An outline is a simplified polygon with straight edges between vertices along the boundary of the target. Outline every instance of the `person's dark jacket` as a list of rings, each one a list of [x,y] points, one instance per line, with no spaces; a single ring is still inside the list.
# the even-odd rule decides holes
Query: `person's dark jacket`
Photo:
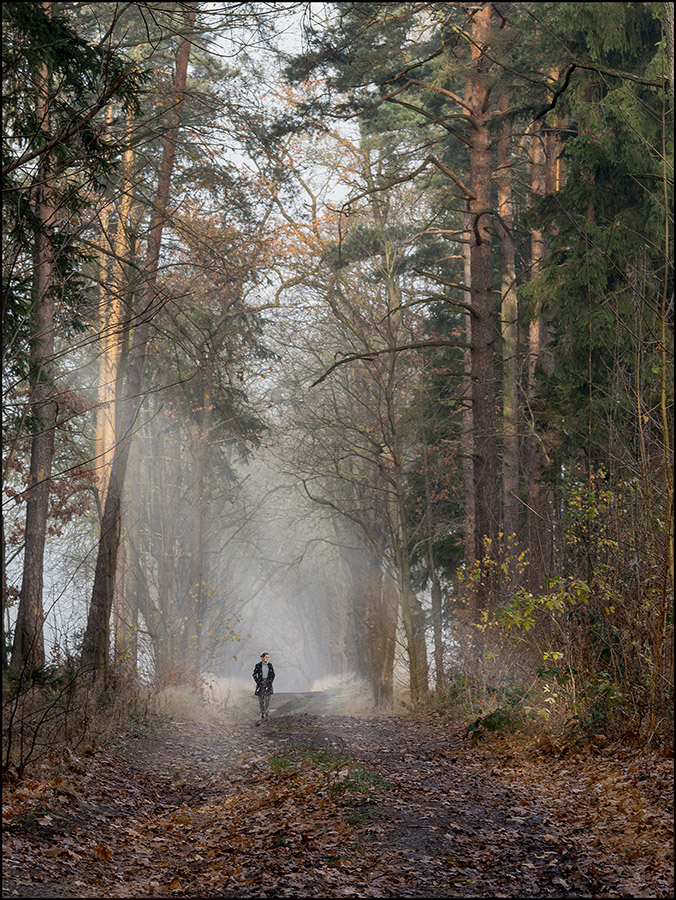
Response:
[[[268,663],[268,678],[264,682],[262,675],[262,661],[259,661],[255,666],[253,672],[253,677],[256,682],[255,696],[259,696],[263,692],[270,694],[274,694],[273,687],[273,683],[275,676],[274,668],[271,663]]]

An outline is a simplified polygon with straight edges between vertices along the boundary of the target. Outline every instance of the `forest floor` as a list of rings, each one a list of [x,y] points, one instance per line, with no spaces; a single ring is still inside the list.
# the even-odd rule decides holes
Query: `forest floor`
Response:
[[[67,767],[38,766],[24,782],[5,787],[2,897],[673,897],[673,760],[615,746],[563,755],[491,736],[475,743],[465,738],[463,729],[436,716],[380,717],[317,716],[307,714],[274,718],[256,728],[252,722],[213,724],[173,721],[153,731],[71,757]]]

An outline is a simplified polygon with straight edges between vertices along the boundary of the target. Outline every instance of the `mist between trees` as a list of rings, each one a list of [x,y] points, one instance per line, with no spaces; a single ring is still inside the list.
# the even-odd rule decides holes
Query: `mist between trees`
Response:
[[[241,684],[264,649],[273,655],[281,691],[307,691],[326,683],[360,685],[359,702],[384,712],[434,703],[479,722],[498,711],[512,727],[633,734],[649,743],[673,723],[673,7],[669,4],[607,3],[185,3],[139,4],[3,3],[3,428],[4,758],[11,761],[17,730],[47,690],[55,709],[79,691],[99,703],[144,686]]]

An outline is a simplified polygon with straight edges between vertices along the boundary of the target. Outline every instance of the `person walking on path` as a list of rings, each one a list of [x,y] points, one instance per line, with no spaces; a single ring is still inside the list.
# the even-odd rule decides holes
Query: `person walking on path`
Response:
[[[266,651],[261,654],[261,660],[255,666],[253,672],[253,677],[256,682],[255,696],[258,696],[259,700],[261,715],[261,721],[267,720],[270,697],[273,693],[273,683],[275,676],[273,665],[269,661],[269,655]]]

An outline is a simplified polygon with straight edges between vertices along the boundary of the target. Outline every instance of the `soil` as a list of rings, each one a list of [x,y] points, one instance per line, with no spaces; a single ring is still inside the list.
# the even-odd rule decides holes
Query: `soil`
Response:
[[[71,757],[66,769],[46,766],[4,792],[3,897],[673,897],[673,760],[611,746],[561,756],[550,746],[526,746],[491,736],[475,743],[467,738],[463,729],[437,716],[361,717],[302,714],[272,717],[266,722],[203,724],[175,720],[154,731]]]

